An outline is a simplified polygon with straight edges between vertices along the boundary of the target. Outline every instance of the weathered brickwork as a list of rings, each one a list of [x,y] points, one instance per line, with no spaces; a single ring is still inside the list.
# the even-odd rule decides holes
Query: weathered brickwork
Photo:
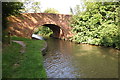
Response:
[[[21,15],[15,16],[11,16],[7,18],[9,22],[8,23],[8,27],[7,31],[8,29],[11,33],[11,35],[15,35],[21,37],[31,38],[31,34],[32,35],[35,28],[38,27],[42,26],[43,25],[48,26],[53,32],[53,37],[60,38],[64,38],[66,39],[72,36],[72,34],[70,30],[71,30],[71,27],[69,25],[69,21],[71,17],[71,15],[58,14],[46,13],[21,13]]]

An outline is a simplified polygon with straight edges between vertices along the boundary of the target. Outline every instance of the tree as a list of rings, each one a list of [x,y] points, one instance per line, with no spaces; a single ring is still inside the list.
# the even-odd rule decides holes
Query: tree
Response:
[[[6,18],[11,15],[15,15],[21,12],[18,10],[23,9],[20,7],[24,4],[20,2],[2,2],[2,22],[3,26],[2,24],[4,30],[5,28],[6,30],[6,25],[7,21]]]
[[[34,34],[35,34],[43,36],[51,36],[49,35],[53,34],[53,32],[49,27],[45,26],[41,26],[39,27],[34,30]]]
[[[71,6],[70,8],[70,13],[74,15],[80,14],[86,10],[85,7],[84,0],[79,1],[81,2],[81,3],[72,8]]]
[[[73,16],[74,14],[73,8],[71,8],[70,6],[70,12]]]
[[[111,46],[116,48],[120,49],[120,34],[119,30],[120,32],[118,25],[119,27],[119,12],[120,6],[119,8],[120,3],[118,2],[87,2],[85,3],[86,7],[86,11],[83,12],[85,13],[80,13],[75,15],[74,17],[73,15],[71,26],[73,27],[72,31],[77,34],[74,36],[73,36],[72,40],[77,42],[80,43],[87,43],[97,45]]]
[[[40,2],[34,2],[34,0],[25,0],[22,7],[24,8],[21,10],[23,13],[40,13],[41,11],[41,9]]]
[[[81,11],[80,5],[76,5],[75,10],[74,9],[75,14],[79,14]]]
[[[58,14],[59,13],[56,9],[52,8],[49,8],[45,10],[44,13],[53,13]]]
[[[2,32],[3,32],[2,39],[3,39],[2,41],[4,42],[10,42],[10,38],[8,34],[6,34],[6,32],[4,31],[7,28],[7,19],[6,18],[11,15],[15,15],[21,12],[18,10],[23,9],[20,7],[23,5],[21,2],[2,2]],[[7,39],[5,37],[7,35],[8,37]],[[6,41],[7,40],[7,41]]]

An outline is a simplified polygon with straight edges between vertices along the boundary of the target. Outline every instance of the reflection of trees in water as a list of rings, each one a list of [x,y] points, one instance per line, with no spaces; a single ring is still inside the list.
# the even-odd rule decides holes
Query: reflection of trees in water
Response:
[[[116,50],[112,48],[108,48],[95,46],[84,44],[77,44],[70,42],[62,40],[56,39],[51,39],[53,38],[49,39],[48,40],[48,52],[46,56],[45,57],[45,64],[47,68],[47,72],[50,78],[51,77],[55,77],[62,78],[67,76],[68,77],[86,78],[101,78],[108,77],[106,78],[116,77],[119,75],[117,74],[118,68],[117,69],[118,64],[117,57],[115,57],[117,50]]]
[[[120,53],[120,51],[113,48],[104,47],[100,46],[96,46],[85,44],[77,44],[79,45],[75,47],[80,49],[79,50],[79,52],[82,54],[76,54],[77,56],[81,56],[90,54],[90,55],[94,54],[100,57],[103,57],[101,56],[106,57],[107,56],[108,58],[108,56],[112,58],[117,58],[118,57],[118,53]]]
[[[48,52],[46,56],[45,57],[45,64],[47,71],[48,77],[61,78],[67,78],[65,77],[70,78],[75,78],[75,74],[73,74],[74,70],[74,68],[71,63],[72,63],[69,55],[73,52],[70,51],[72,50],[71,47],[71,43],[61,40],[57,39],[52,39],[52,38],[47,41],[48,43]]]
[[[73,62],[72,64],[76,66],[74,67],[78,69],[77,71],[78,73],[82,73],[84,74],[80,76],[82,77],[92,78],[96,77],[94,78],[98,78],[103,77],[101,78],[108,77],[106,78],[111,77],[118,77],[118,52],[120,52],[115,49],[111,48],[108,48],[95,46],[84,44],[78,44],[80,45],[76,45],[75,48],[77,48],[73,54],[72,52],[73,60],[72,58]]]
[[[118,77],[118,72],[117,74],[118,68],[118,58],[114,56],[119,56],[117,55],[116,55],[118,51],[112,48],[108,48],[95,46],[84,44],[77,44],[70,42],[62,40],[56,39],[51,39],[53,38],[49,39],[48,40],[48,52],[46,56],[45,57],[45,64],[47,68],[47,71],[49,76],[61,78],[62,77],[69,77],[86,78],[105,78],[105,77],[109,78],[114,77]]]

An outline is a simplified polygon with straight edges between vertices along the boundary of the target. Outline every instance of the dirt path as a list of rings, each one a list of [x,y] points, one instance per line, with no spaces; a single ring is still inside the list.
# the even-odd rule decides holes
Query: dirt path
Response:
[[[20,51],[20,53],[25,53],[26,44],[22,41],[18,41],[14,40],[12,41],[15,42],[21,45],[22,47]]]

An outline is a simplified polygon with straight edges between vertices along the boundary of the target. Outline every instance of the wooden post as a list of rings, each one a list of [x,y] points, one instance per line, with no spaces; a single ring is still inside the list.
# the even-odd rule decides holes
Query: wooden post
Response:
[[[12,33],[8,32],[8,41],[10,45],[11,43],[11,34]]]

